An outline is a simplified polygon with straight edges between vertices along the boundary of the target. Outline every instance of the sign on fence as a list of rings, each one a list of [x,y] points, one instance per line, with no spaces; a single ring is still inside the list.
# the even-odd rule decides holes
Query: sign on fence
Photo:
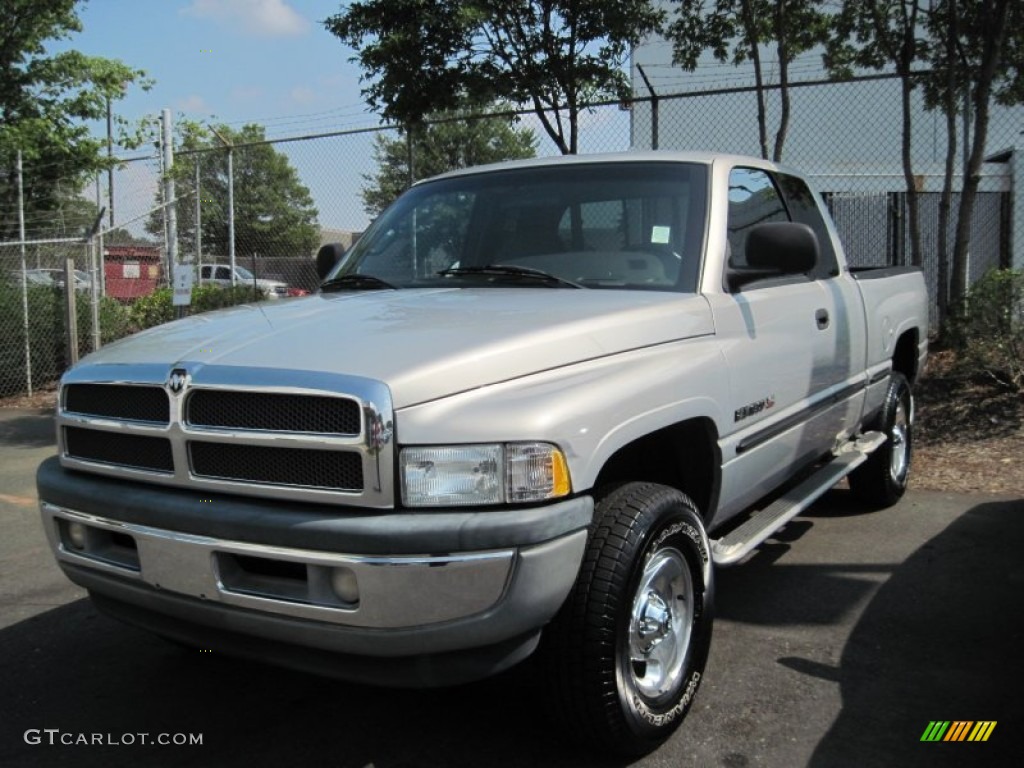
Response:
[[[180,268],[174,271],[174,287],[172,303],[173,306],[185,306],[190,305],[194,275],[191,269],[185,268]]]

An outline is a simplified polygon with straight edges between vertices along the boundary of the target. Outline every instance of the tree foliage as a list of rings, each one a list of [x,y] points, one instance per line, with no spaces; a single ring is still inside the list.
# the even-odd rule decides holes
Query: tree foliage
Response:
[[[845,0],[838,16],[826,61],[833,73],[843,75],[857,68],[897,71],[902,83],[903,127],[902,155],[907,191],[909,230],[913,264],[923,263],[915,177],[911,159],[912,114],[911,91],[921,86],[927,108],[944,112],[947,140],[943,191],[940,201],[939,244],[939,296],[940,322],[945,320],[947,306],[959,307],[966,298],[970,225],[986,147],[989,117],[992,103],[1019,104],[1024,100],[1024,81],[1020,72],[1024,57],[1024,6],[1017,0]],[[947,253],[946,222],[952,216],[951,201],[957,143],[957,119],[966,101],[970,107],[971,129],[951,257]]]
[[[324,22],[327,29],[354,50],[364,73],[364,97],[388,119],[404,127],[419,126],[430,113],[449,112],[468,103],[482,105],[501,99],[532,106],[546,132],[564,154],[578,151],[579,115],[589,100],[628,95],[629,83],[621,66],[630,48],[646,34],[658,28],[664,15],[646,0],[365,0],[351,4]]]
[[[364,176],[367,182],[362,191],[365,209],[370,216],[377,216],[408,186],[412,177],[424,178],[460,168],[500,161],[532,157],[536,154],[537,140],[533,131],[527,128],[515,128],[508,117],[499,117],[468,120],[458,115],[428,122],[413,131],[412,149],[414,170],[409,167],[409,135],[403,130],[394,138],[381,134],[376,135],[374,153],[378,166],[377,174]]]
[[[935,39],[948,41],[945,45],[934,44],[931,49],[931,62],[934,68],[926,94],[950,115],[958,107],[954,92],[963,93],[970,106],[972,128],[953,246],[949,304],[959,311],[968,297],[968,252],[970,241],[970,227],[986,149],[990,113],[993,102],[1006,105],[1024,103],[1024,8],[1018,0],[938,0],[933,9],[928,27]],[[947,120],[948,130],[955,130],[955,120]]]
[[[0,240],[14,239],[18,235],[16,157],[20,149],[26,170],[25,205],[29,237],[69,234],[62,230],[63,215],[89,178],[108,163],[102,153],[103,141],[90,136],[87,121],[105,117],[107,100],[120,100],[131,83],[150,87],[144,72],[112,59],[90,56],[74,50],[48,55],[45,47],[49,41],[65,39],[81,29],[75,0],[5,0],[0,6],[0,212]]]
[[[759,141],[762,157],[781,161],[790,121],[789,66],[797,56],[824,42],[828,38],[829,16],[822,9],[824,0],[675,0],[676,13],[665,31],[673,47],[673,63],[691,71],[695,70],[702,54],[709,50],[721,62],[731,61],[738,66],[750,61],[754,73],[758,112]],[[779,76],[780,116],[770,153],[769,147],[765,91],[766,87],[762,48],[773,43]]]
[[[318,213],[310,194],[286,156],[265,141],[263,126],[248,124],[237,130],[218,125],[216,131],[233,146],[235,229],[235,251],[240,256],[310,256],[319,245]],[[195,242],[195,172],[198,163],[200,211],[203,251],[221,256],[228,254],[228,169],[227,150],[219,139],[200,124],[184,122],[180,126],[180,140],[171,172],[176,182],[178,238],[182,243]],[[162,211],[158,210],[147,220],[146,229],[152,234],[163,237],[164,220]]]

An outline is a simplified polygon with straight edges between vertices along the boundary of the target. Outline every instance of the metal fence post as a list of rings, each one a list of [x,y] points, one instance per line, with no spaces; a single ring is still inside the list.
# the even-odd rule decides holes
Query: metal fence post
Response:
[[[102,256],[100,247],[96,237],[90,239],[89,245],[91,273],[90,288],[91,319],[92,327],[92,351],[98,350],[101,346],[100,305],[99,279],[97,267],[98,261]]]
[[[31,356],[31,346],[29,320],[28,291],[27,266],[26,260],[25,239],[24,199],[23,188],[22,161],[21,149],[17,153],[18,214],[19,222],[20,257],[22,293],[24,342],[25,346],[26,386],[28,396],[33,395]]]
[[[637,69],[643,80],[650,94],[651,108],[651,118],[652,122],[651,129],[651,149],[656,151],[659,147],[659,98],[651,84],[642,66],[637,64]]]
[[[201,275],[202,264],[201,207],[200,156],[198,153],[194,155],[195,163],[195,200],[194,245],[197,276]]]
[[[75,282],[75,275],[74,256],[70,255],[65,259],[64,274],[64,288],[66,315],[67,351],[67,363],[69,367],[77,363],[79,359],[78,330]],[[83,247],[88,248],[87,244]]]

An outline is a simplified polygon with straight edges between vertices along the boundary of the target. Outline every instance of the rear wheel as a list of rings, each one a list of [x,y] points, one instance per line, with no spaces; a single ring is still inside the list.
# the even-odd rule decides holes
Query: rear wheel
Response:
[[[888,439],[864,463],[849,475],[850,490],[861,499],[874,507],[883,508],[895,504],[904,494],[908,483],[912,457],[913,435],[914,402],[909,382],[902,373],[894,371],[891,375],[888,389],[882,410],[871,429],[884,432]]]
[[[543,638],[544,671],[555,716],[573,735],[626,756],[647,753],[665,741],[678,726],[691,705],[702,676],[710,644],[713,610],[713,573],[708,542],[700,516],[690,499],[673,488],[647,483],[630,483],[613,489],[599,501],[586,555],[574,590]]]

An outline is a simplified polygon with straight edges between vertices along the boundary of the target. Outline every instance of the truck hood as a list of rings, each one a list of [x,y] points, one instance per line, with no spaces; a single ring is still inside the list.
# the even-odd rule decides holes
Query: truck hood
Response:
[[[630,350],[714,333],[710,306],[700,296],[660,292],[534,288],[442,288],[327,294],[238,307],[171,322],[112,344],[84,358],[78,366],[166,364],[169,373],[173,367],[212,365],[289,369],[353,375],[382,381],[389,386],[396,409],[534,373]]]

